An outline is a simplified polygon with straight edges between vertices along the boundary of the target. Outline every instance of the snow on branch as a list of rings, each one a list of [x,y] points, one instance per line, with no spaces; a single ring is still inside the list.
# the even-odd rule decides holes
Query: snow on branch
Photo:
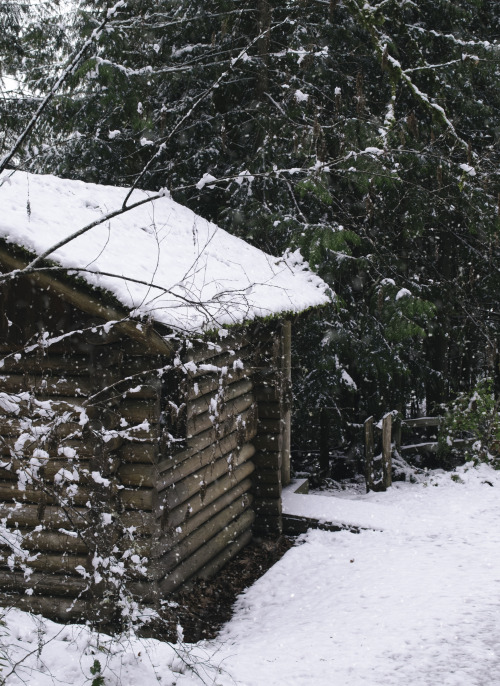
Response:
[[[160,157],[167,144],[180,128],[194,113],[202,102],[215,90],[217,90],[226,78],[234,69],[239,62],[245,61],[249,49],[259,42],[262,38],[266,36],[269,30],[275,30],[288,22],[285,20],[278,23],[269,29],[267,27],[257,35],[249,44],[242,48],[236,57],[230,61],[228,66],[209,87],[204,90],[191,106],[189,110],[184,114],[166,136],[158,141],[160,144],[158,149],[146,164],[136,178],[127,195],[124,200],[123,206],[125,207],[132,193],[138,186],[156,159]]]
[[[11,148],[0,160],[0,174],[5,170],[19,149],[29,137],[31,133],[41,118],[48,105],[59,92],[62,86],[74,71],[84,57],[88,50],[99,38],[103,30],[110,22],[111,18],[118,8],[124,5],[123,0],[119,0],[113,7],[108,10],[106,18],[101,23],[98,27],[93,30],[91,35],[80,48],[76,49],[65,68],[41,103],[32,117]]]
[[[375,7],[369,4],[367,0],[364,0],[362,6],[359,0],[346,0],[347,4],[355,13],[371,37],[377,54],[382,63],[388,64],[393,74],[405,83],[420,103],[435,114],[462,149],[469,153],[469,145],[459,135],[443,107],[436,103],[414,83],[409,74],[410,70],[405,70],[399,61],[388,53],[389,36],[382,34],[373,15],[380,5]]]

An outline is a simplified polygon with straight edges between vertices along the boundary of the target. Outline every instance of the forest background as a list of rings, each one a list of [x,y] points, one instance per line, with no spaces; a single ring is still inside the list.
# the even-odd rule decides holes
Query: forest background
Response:
[[[498,338],[499,309],[500,201],[499,155],[500,117],[499,61],[500,7],[494,0],[383,0],[371,4],[362,0],[136,0],[126,2],[0,1],[0,159],[10,168],[47,173],[99,183],[168,190],[177,201],[271,254],[298,249],[336,294],[331,304],[294,323],[295,448],[316,445],[322,408],[331,418],[331,445],[349,445],[365,418],[398,408],[407,414],[436,412],[459,392],[471,390],[481,378],[491,377],[497,394],[500,390]]]

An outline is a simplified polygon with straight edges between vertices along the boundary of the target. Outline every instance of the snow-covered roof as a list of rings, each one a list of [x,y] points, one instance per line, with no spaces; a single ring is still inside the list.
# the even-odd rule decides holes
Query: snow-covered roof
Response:
[[[272,257],[197,215],[167,196],[163,196],[98,225],[51,253],[49,259],[65,268],[73,269],[91,285],[110,292],[137,317],[148,316],[170,327],[195,332],[286,312],[297,312],[329,302],[327,286],[319,277],[311,272],[297,250],[280,258]],[[8,172],[0,176],[0,237],[39,255],[80,229],[121,207],[127,193],[127,189],[22,172]],[[132,204],[155,194],[135,189],[127,204]]]

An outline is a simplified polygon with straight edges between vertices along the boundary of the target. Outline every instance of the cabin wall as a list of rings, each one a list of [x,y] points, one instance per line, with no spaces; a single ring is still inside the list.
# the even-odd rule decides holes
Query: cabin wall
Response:
[[[182,360],[188,372],[184,377],[185,406],[184,410],[185,440],[178,450],[160,460],[159,499],[164,510],[162,526],[161,556],[157,562],[161,593],[168,593],[193,576],[209,576],[217,571],[250,540],[255,516],[253,510],[252,477],[255,467],[253,460],[256,451],[253,441],[257,431],[257,409],[253,389],[253,349],[249,339],[244,333],[233,334],[219,343],[193,342],[185,351]]]
[[[215,573],[255,535],[277,538],[282,532],[281,502],[282,466],[290,460],[286,449],[289,443],[290,363],[287,344],[290,329],[287,323],[274,322],[228,333],[227,337],[218,342],[192,341],[181,356],[177,381],[170,386],[182,390],[173,403],[181,408],[177,435],[186,439],[159,456],[158,502],[163,510],[155,573],[161,596],[170,592],[186,581],[197,576],[205,578]]]
[[[147,557],[157,541],[158,497],[156,487],[161,413],[162,378],[156,371],[168,362],[165,357],[148,353],[146,348],[102,326],[105,322],[80,312],[49,288],[42,288],[35,278],[12,281],[0,294],[2,305],[0,349],[0,393],[9,395],[0,396],[0,518],[7,524],[0,539],[0,588],[3,601],[65,619],[84,619],[91,616],[92,597],[113,591],[96,577],[95,557],[122,559],[125,550]],[[144,583],[138,570],[126,565],[127,587],[139,596],[144,595]],[[4,536],[21,537],[22,553],[14,555]]]
[[[95,556],[125,559],[125,588],[152,606],[189,579],[213,575],[250,540],[253,534],[276,537],[281,533],[281,491],[289,430],[289,359],[287,355],[287,323],[262,324],[233,332],[219,342],[187,341],[177,359],[154,353],[73,306],[49,288],[41,288],[35,278],[14,281],[0,291],[3,316],[0,321],[0,393],[19,394],[17,409],[0,400],[0,513],[11,535],[23,534],[23,547],[32,560],[13,559],[11,547],[0,544],[0,599],[61,619],[88,619],[93,598],[117,592],[104,580],[95,579]],[[128,563],[134,554],[141,561],[137,569]],[[47,336],[61,338],[47,346]],[[26,576],[23,565],[33,572]]]

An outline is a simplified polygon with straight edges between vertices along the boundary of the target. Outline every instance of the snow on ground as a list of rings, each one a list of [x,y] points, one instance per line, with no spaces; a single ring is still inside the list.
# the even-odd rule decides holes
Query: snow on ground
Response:
[[[0,176],[0,239],[19,245],[38,256],[60,243],[49,259],[66,268],[71,268],[91,285],[109,291],[137,317],[148,316],[170,327],[194,331],[265,317],[282,312],[298,312],[330,301],[327,285],[309,269],[298,250],[280,258],[272,257],[207,221],[165,195],[161,196],[135,189],[128,204],[145,203],[132,210],[104,221],[105,217],[120,209],[128,194],[129,189],[58,178],[54,176],[9,171]],[[72,234],[95,222],[96,226],[63,244]]]
[[[189,658],[199,662],[205,683],[227,686],[438,686],[482,686],[500,684],[500,474],[489,467],[462,467],[454,473],[431,472],[421,484],[398,483],[385,494],[353,495],[353,499],[315,496],[308,508],[330,518],[333,509],[339,520],[377,528],[358,533],[311,531],[237,601],[235,615],[222,632],[218,641],[188,646]],[[38,637],[31,618],[15,611],[6,617],[13,637],[9,652],[16,661],[28,651],[35,651],[23,662],[21,678],[9,677],[6,684],[91,684],[89,671],[96,654],[108,661],[104,674],[106,684],[200,686],[201,680],[186,669],[172,647],[157,641],[133,640],[99,651],[86,629],[64,628],[48,622],[42,625],[47,637],[61,631],[37,656]]]

